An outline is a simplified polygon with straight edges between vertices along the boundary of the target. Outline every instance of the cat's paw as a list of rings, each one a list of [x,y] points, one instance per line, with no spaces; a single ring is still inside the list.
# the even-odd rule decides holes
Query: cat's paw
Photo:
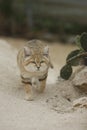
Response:
[[[32,95],[28,94],[25,96],[25,100],[28,101],[33,101],[34,99],[34,97]]]

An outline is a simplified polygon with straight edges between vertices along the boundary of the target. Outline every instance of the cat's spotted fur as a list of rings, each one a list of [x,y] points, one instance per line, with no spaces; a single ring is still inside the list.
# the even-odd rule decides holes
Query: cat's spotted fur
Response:
[[[26,44],[23,48],[19,50],[17,57],[17,62],[20,70],[22,82],[26,85],[24,85],[26,93],[26,100],[33,100],[33,87],[35,87],[41,92],[43,92],[45,88],[46,84],[47,74],[48,76],[48,71],[49,67],[53,68],[53,66],[50,60],[49,51],[49,50],[48,46],[42,43],[41,41],[37,40],[32,40],[27,43]]]

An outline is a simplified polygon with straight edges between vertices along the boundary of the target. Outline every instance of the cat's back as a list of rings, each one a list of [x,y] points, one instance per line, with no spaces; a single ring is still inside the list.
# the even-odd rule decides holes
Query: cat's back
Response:
[[[27,46],[32,49],[38,49],[36,50],[43,49],[46,45],[46,44],[39,40],[32,40],[28,42],[27,42],[25,46]]]

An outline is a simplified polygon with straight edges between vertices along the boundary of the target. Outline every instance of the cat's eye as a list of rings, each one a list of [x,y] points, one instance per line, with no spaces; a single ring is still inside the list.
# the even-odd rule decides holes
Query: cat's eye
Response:
[[[42,63],[44,63],[44,61],[39,62]]]
[[[36,64],[35,61],[31,61],[31,63]]]

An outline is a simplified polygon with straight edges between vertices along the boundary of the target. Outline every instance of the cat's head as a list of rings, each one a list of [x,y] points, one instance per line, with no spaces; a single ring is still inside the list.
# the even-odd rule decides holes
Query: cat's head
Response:
[[[48,46],[44,46],[44,48],[36,49],[32,48],[34,49],[27,47],[29,46],[25,46],[24,49],[24,65],[26,70],[32,72],[37,72],[44,71],[49,68],[50,63],[48,62],[50,62],[49,57],[49,47]]]

